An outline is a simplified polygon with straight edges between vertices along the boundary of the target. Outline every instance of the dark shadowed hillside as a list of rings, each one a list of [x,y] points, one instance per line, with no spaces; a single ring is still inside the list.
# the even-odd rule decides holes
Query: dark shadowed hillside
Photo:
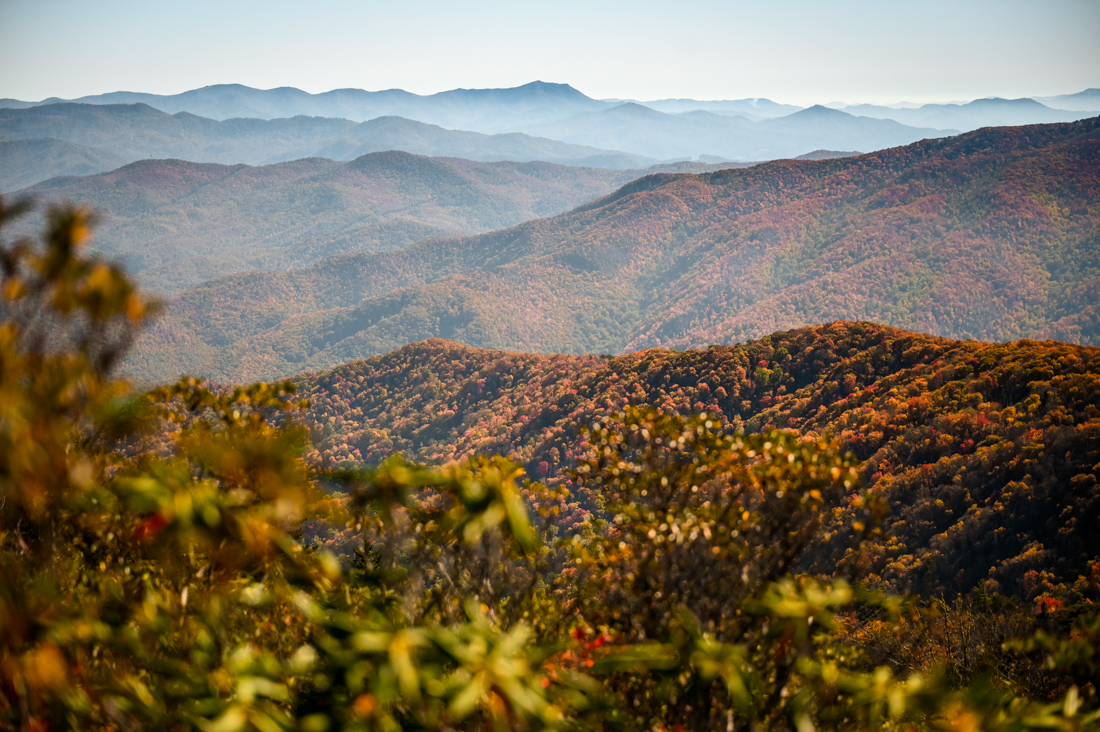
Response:
[[[778,333],[745,345],[678,352],[657,349],[610,358],[484,351],[436,339],[298,379],[312,406],[308,417],[320,460],[330,465],[376,462],[397,451],[434,464],[477,454],[503,453],[516,458],[537,479],[559,480],[584,451],[578,430],[629,405],[649,405],[683,413],[706,411],[724,423],[752,432],[775,426],[808,435],[834,434],[864,463],[862,480],[889,503],[889,542],[874,547],[862,570],[871,581],[880,578],[895,588],[950,595],[984,583],[1005,592],[1027,594],[1045,582],[1073,582],[1100,553],[1092,531],[1100,519],[1100,348],[1025,341],[1003,345],[935,338],[866,323],[837,323]]]
[[[246,275],[213,282],[181,296],[136,352],[130,366],[138,377],[164,380],[186,369],[233,381],[280,376],[376,354],[428,337],[444,337],[478,346],[545,352],[612,353],[658,346],[694,347],[743,341],[780,329],[839,319],[868,320],[938,335],[996,341],[1050,334],[1080,343],[1096,343],[1100,269],[1100,119],[1061,125],[990,129],[856,157],[817,161],[781,161],[700,175],[653,175],[628,184],[614,194],[561,216],[475,237],[430,241],[392,254],[350,255],[280,275]]]

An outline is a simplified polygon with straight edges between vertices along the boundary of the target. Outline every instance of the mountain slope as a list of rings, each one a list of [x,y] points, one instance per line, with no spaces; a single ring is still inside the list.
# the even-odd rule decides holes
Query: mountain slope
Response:
[[[34,138],[0,141],[0,193],[16,191],[55,176],[80,176],[104,172],[118,167],[124,163],[123,159],[115,155],[86,146],[49,138]]]
[[[51,137],[105,151],[126,160],[175,158],[198,162],[261,164],[311,157],[335,157],[348,160],[368,152],[397,148],[419,154],[461,157],[484,161],[514,160],[523,161],[537,160],[592,166],[596,161],[605,166],[641,168],[655,161],[611,151],[520,135],[490,135],[452,130],[401,118],[382,118],[359,124],[349,120],[302,116],[269,120],[238,118],[218,121],[183,112],[170,115],[143,104],[54,104],[23,109],[0,109],[0,140]]]
[[[387,351],[427,337],[446,337],[473,345],[542,352],[611,353],[657,346],[693,347],[742,341],[784,328],[838,319],[869,320],[950,337],[1009,340],[1060,327],[1081,343],[1099,342],[1100,247],[1100,119],[1061,125],[990,129],[861,156],[818,161],[782,161],[700,175],[652,175],[628,184],[614,194],[563,215],[480,236],[423,242],[393,254],[347,255],[292,273],[230,277],[183,294],[135,352],[130,368],[141,378],[162,380],[187,370],[234,381],[282,376]]]
[[[708,155],[737,160],[764,160],[795,157],[819,149],[848,150],[874,150],[906,144],[925,138],[943,136],[946,132],[929,127],[912,128],[891,120],[873,120],[822,107],[814,107],[778,118],[753,121],[741,116],[728,116],[702,111],[668,114],[640,104],[628,103],[607,110],[583,113],[529,130],[536,134],[573,143],[603,147],[610,145],[641,155],[662,158]]]
[[[993,590],[1024,594],[1028,571],[1045,571],[1070,584],[1097,558],[1097,544],[1090,533],[1100,518],[1100,348],[1025,341],[1004,345],[934,338],[867,323],[841,323],[772,334],[751,344],[677,353],[658,349],[611,358],[484,351],[438,340],[411,345],[394,352],[296,378],[311,407],[304,419],[312,430],[318,460],[329,465],[376,463],[396,451],[435,464],[474,455],[505,454],[521,462],[535,479],[558,481],[584,451],[579,429],[633,405],[699,413],[750,432],[774,426],[808,435],[833,434],[864,463],[862,481],[892,509],[885,526],[896,539],[871,546],[860,573],[889,583],[894,589],[952,596],[988,582]]]
[[[190,163],[177,160],[140,161],[106,174],[49,181],[24,191],[44,201],[70,200],[85,203],[104,213],[95,244],[98,250],[126,264],[148,288],[171,294],[214,277],[248,269],[283,269],[306,266],[324,257],[351,251],[392,251],[427,237],[479,233],[558,213],[609,192],[641,173],[537,163],[480,163],[457,159],[428,158],[392,151],[369,154],[347,163],[315,158],[258,167]]]

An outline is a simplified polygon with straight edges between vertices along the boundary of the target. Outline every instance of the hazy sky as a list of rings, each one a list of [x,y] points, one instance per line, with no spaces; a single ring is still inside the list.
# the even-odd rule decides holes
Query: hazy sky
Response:
[[[507,87],[538,80],[569,83],[592,97],[729,99],[764,96],[787,103],[933,101],[1052,95],[1100,86],[1100,0],[765,0],[743,1],[556,0],[552,2],[511,1],[363,0],[266,1],[199,0],[0,0],[0,96],[36,101],[49,96],[71,97],[120,90],[173,93],[215,83],[240,83],[256,87],[295,86],[314,93],[344,86],[369,89],[401,88],[422,94],[460,87]]]

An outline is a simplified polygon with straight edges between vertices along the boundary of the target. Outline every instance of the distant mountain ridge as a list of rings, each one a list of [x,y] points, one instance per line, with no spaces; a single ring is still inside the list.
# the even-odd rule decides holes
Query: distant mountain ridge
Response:
[[[258,165],[311,157],[352,159],[370,152],[398,149],[420,155],[460,157],[485,162],[508,160],[520,162],[534,160],[579,166],[618,168],[642,168],[657,161],[635,155],[581,146],[516,133],[495,135],[450,130],[402,118],[384,117],[361,123],[340,119],[305,117],[267,120],[253,119],[212,120],[184,112],[171,115],[141,103],[125,105],[57,104],[22,109],[0,109],[0,141],[49,137],[89,147],[130,162],[142,159],[180,159],[198,162]]]
[[[312,117],[212,120],[184,112],[169,115],[143,103],[98,105],[63,103],[19,109],[0,109],[0,141],[50,138],[96,150],[99,157],[124,163],[144,159],[178,159],[196,162],[261,165],[311,157],[350,160],[368,153],[394,149],[432,157],[458,157],[482,162],[535,160],[575,166],[641,170],[663,160],[732,161],[748,162],[794,157],[819,149],[876,150],[945,134],[932,128],[911,128],[890,120],[871,120],[818,106],[786,116],[754,122],[742,117],[699,112],[668,114],[632,103],[572,116],[565,120],[533,128],[536,134],[516,133],[485,134],[447,129],[399,117],[379,117],[360,123],[342,119]],[[74,172],[43,163],[38,179]],[[21,169],[18,182],[34,181],[33,157]]]
[[[348,254],[293,272],[248,274],[213,281],[182,295],[137,349],[130,364],[133,375],[161,381],[185,370],[232,381],[278,377],[388,351],[428,337],[442,337],[478,346],[542,352],[612,353],[658,346],[681,348],[742,341],[784,328],[838,319],[869,320],[943,336],[994,340],[1044,336],[1085,343],[1100,343],[1100,161],[1100,119],[1067,124],[989,129],[860,156],[817,161],[778,161],[700,175],[650,175],[564,215],[478,236],[427,241],[391,254]]]
[[[703,111],[668,114],[637,103],[626,103],[606,110],[583,113],[552,123],[531,128],[534,134],[583,145],[605,146],[613,141],[621,150],[657,158],[693,157],[701,154],[735,160],[765,160],[796,157],[816,149],[845,149],[874,150],[903,145],[923,139],[943,136],[948,133],[938,129],[909,127],[892,120],[872,120],[819,106],[801,110],[785,116],[755,122],[740,116],[726,116]]]
[[[1090,110],[1069,111],[1051,108],[1031,98],[1013,99],[988,98],[971,101],[965,104],[928,104],[914,108],[895,108],[866,104],[845,106],[842,111],[855,115],[878,119],[890,119],[912,126],[969,131],[988,126],[1015,126],[1028,124],[1070,122],[1100,114],[1100,105]]]
[[[0,99],[0,106],[27,107],[66,102],[89,104],[129,104],[142,103],[169,114],[185,112],[216,120],[239,118],[273,119],[300,116],[339,118],[359,122],[385,116],[397,116],[449,128],[491,133],[516,131],[527,125],[545,122],[575,113],[605,108],[614,105],[590,98],[568,85],[536,81],[514,88],[490,89],[456,89],[423,96],[397,89],[371,92],[359,89],[339,89],[314,95],[292,87],[261,90],[238,84],[213,85],[173,95],[161,95],[133,92],[116,92],[67,100],[53,98],[32,104]]]
[[[142,103],[170,114],[185,112],[217,120],[236,118],[277,119],[304,115],[346,119],[359,122],[383,116],[398,116],[445,127],[490,133],[520,130],[527,126],[551,122],[580,112],[607,109],[632,100],[599,100],[591,98],[567,84],[534,81],[514,88],[473,89],[455,89],[428,95],[419,95],[399,89],[372,91],[348,88],[313,94],[289,86],[263,90],[237,84],[219,84],[170,95],[123,91],[65,99],[53,97],[35,103],[0,98],[0,108],[27,108],[57,103],[108,104],[129,104]],[[738,114],[754,119],[782,116],[798,111],[802,107],[755,98],[723,101],[701,101],[686,99],[668,99],[637,103],[667,113],[704,110],[722,114]]]
[[[1100,112],[1100,88],[1090,88],[1077,93],[1060,95],[1049,97],[1034,97],[1035,100],[1053,108],[1074,111],[1085,111]]]
[[[749,99],[708,101],[688,99],[665,99],[649,101],[631,100],[604,100],[615,104],[634,103],[659,111],[671,114],[676,114],[697,111],[704,111],[722,115],[741,116],[754,121],[783,116],[799,111],[802,107],[795,105],[777,103],[765,98],[747,98]]]
[[[396,116],[449,128],[489,133],[526,132],[580,113],[601,111],[626,103],[636,103],[664,113],[678,114],[702,111],[724,116],[742,116],[753,121],[783,117],[803,108],[762,98],[723,100],[663,99],[648,101],[613,99],[595,100],[567,84],[537,81],[512,88],[482,89],[455,89],[422,96],[398,89],[367,91],[360,89],[340,89],[314,94],[290,87],[261,90],[238,84],[219,84],[170,95],[130,92],[114,92],[66,100],[51,98],[36,103],[0,98],[0,108],[25,108],[65,102],[92,104],[145,104],[170,114],[185,112],[217,120],[236,118],[274,119],[301,116],[319,116],[360,122],[384,116]],[[968,131],[982,127],[1074,121],[1084,116],[1100,115],[1100,89],[1088,89],[1075,94],[1017,99],[984,98],[961,104],[908,105],[902,109],[870,104],[845,105],[849,113],[880,119],[891,119],[906,125],[944,130]]]

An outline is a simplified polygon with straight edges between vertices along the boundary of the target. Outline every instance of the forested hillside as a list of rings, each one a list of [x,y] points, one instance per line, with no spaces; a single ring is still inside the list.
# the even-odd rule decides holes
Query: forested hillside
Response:
[[[479,233],[562,212],[612,191],[643,172],[562,166],[548,163],[480,163],[454,158],[427,158],[402,152],[370,153],[348,163],[312,158],[258,167],[192,163],[179,160],[152,160],[133,163],[113,172],[85,177],[54,179],[21,192],[43,201],[78,201],[103,214],[95,242],[96,250],[126,265],[148,289],[173,294],[211,278],[249,269],[275,270],[306,266],[325,257],[346,252],[383,252],[398,249],[428,237]],[[34,220],[23,225],[33,230]]]
[[[1100,519],[1100,348],[1028,340],[1004,345],[936,338],[866,323],[837,323],[774,334],[744,345],[680,352],[657,349],[611,358],[498,352],[435,340],[296,380],[312,405],[307,417],[320,464],[331,466],[377,463],[397,451],[432,464],[499,452],[520,461],[537,480],[561,481],[584,453],[580,429],[633,405],[709,415],[725,425],[755,433],[773,428],[796,431],[806,439],[833,433],[862,462],[863,484],[888,502],[887,537],[861,560],[860,575],[899,590],[954,594],[976,587],[1029,597],[1071,587],[1100,553],[1093,532]]]
[[[1080,343],[1098,342],[1100,269],[1100,119],[1075,123],[985,130],[861,156],[819,161],[781,161],[700,175],[653,175],[626,185],[615,194],[558,217],[474,237],[428,241],[393,254],[345,255],[293,273],[231,276],[183,294],[137,349],[128,367],[138,379],[164,380],[188,370],[230,381],[283,376],[380,353],[429,337],[444,337],[478,346],[542,352],[613,353],[659,346],[682,348],[743,341],[786,328],[838,319],[867,320],[947,337],[999,340],[1047,336]]]

